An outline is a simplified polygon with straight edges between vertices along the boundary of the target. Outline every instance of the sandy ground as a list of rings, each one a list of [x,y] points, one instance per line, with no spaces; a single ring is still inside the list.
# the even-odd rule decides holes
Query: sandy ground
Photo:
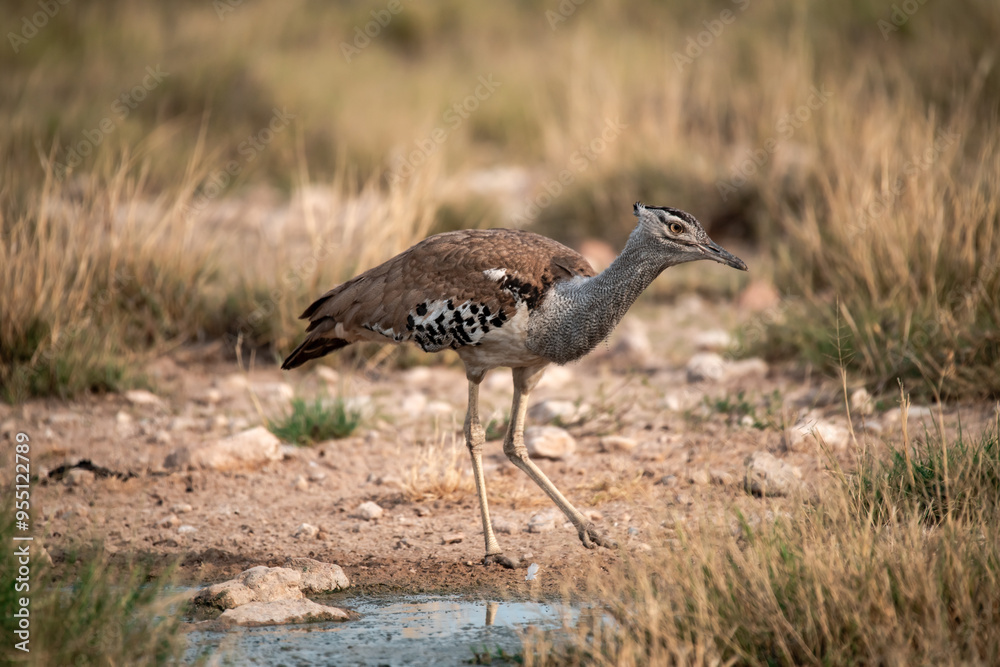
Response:
[[[524,572],[481,566],[484,540],[461,431],[466,395],[465,377],[455,359],[427,357],[437,364],[398,371],[390,358],[376,369],[335,371],[315,365],[286,374],[272,365],[244,371],[211,348],[180,350],[152,361],[146,370],[160,405],[136,403],[121,395],[91,396],[69,402],[50,400],[0,407],[0,437],[9,442],[19,430],[32,436],[34,531],[58,565],[75,549],[99,539],[112,554],[165,564],[179,558],[182,579],[196,585],[216,581],[256,564],[281,565],[288,557],[305,556],[342,565],[361,592],[459,591],[489,595],[524,592]],[[530,404],[556,399],[585,404],[584,416],[568,428],[579,446],[566,460],[538,462],[564,494],[627,550],[641,549],[673,528],[663,517],[682,522],[726,517],[734,506],[758,512],[792,501],[749,496],[742,488],[744,458],[753,451],[767,451],[800,468],[807,484],[822,483],[832,463],[813,439],[791,445],[787,430],[803,416],[845,426],[843,392],[837,380],[774,367],[716,381],[690,382],[684,366],[696,350],[699,332],[745,326],[754,315],[692,297],[671,305],[641,306],[603,348],[584,361],[549,372]],[[258,468],[223,472],[164,468],[166,457],[179,446],[198,447],[282,415],[291,396],[341,395],[363,412],[364,422],[353,436],[308,447],[285,447],[283,459]],[[540,565],[545,585],[553,591],[589,561],[610,562],[619,556],[614,550],[584,550],[571,526],[559,517],[551,531],[527,532],[533,515],[556,510],[539,489],[504,457],[499,439],[487,443],[485,462],[492,513],[507,555]],[[482,415],[502,418],[511,401],[509,371],[498,368],[483,385]],[[856,421],[860,439],[898,439],[899,421],[891,412]],[[130,478],[71,475],[56,479],[52,472],[83,459]],[[960,416],[966,429],[992,416],[992,405],[948,406],[946,421]],[[738,401],[741,392],[764,429],[717,408],[715,400]],[[359,504],[374,500],[386,513],[370,522],[356,515]],[[850,466],[853,443],[833,449],[840,464]],[[320,529],[316,535],[296,534],[304,522]]]

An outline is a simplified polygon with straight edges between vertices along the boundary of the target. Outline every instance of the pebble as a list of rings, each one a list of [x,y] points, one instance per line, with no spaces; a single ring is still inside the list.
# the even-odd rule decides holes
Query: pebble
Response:
[[[714,382],[721,381],[726,375],[726,362],[719,354],[712,352],[702,352],[694,355],[690,358],[685,368],[689,382],[699,382],[703,381]]]
[[[169,528],[178,525],[180,521],[176,514],[170,514],[157,522],[157,526],[162,527]]]
[[[315,470],[309,472],[308,479],[311,482],[321,482],[327,477],[326,473],[320,470]]]
[[[603,436],[599,441],[599,445],[600,451],[607,453],[627,453],[631,452],[639,445],[635,439],[624,436],[617,435]]]
[[[729,362],[726,367],[726,380],[732,380],[754,378],[764,378],[768,375],[769,367],[767,363],[762,359],[754,357]]]
[[[603,520],[603,514],[599,511],[595,509],[587,509],[582,512],[589,521],[594,522],[599,522]]]
[[[179,448],[166,457],[164,468],[227,470],[255,468],[273,461],[280,461],[283,457],[280,440],[264,427],[256,427],[233,436],[198,446],[186,446]]]
[[[732,343],[732,337],[727,331],[720,329],[710,329],[696,333],[693,338],[692,342],[696,349],[711,351],[724,350],[730,347]]]
[[[735,484],[736,480],[736,476],[726,470],[712,469],[709,472],[712,483],[723,486],[729,486]]]
[[[197,532],[196,526],[184,524],[186,525],[180,525],[177,529],[178,534],[188,534],[192,533]]]
[[[358,506],[357,511],[357,515],[361,518],[367,521],[376,520],[382,517],[385,511],[377,504],[371,501],[367,501]]]
[[[296,529],[293,534],[293,537],[300,539],[312,539],[316,537],[319,532],[319,528],[317,526],[307,523],[301,523]]]
[[[162,399],[148,391],[139,389],[126,391],[124,395],[127,401],[136,406],[153,407],[162,409],[167,406]]]
[[[449,533],[442,536],[442,544],[455,544],[460,543],[466,538],[462,532],[455,532],[453,533]]]
[[[549,399],[535,404],[528,410],[528,418],[533,421],[548,424],[554,422],[561,426],[575,425],[583,422],[591,410],[588,404],[578,404],[572,401]]]
[[[172,436],[168,432],[163,430],[159,430],[150,438],[150,442],[154,444],[161,445],[165,446],[171,444],[172,440]]]
[[[913,406],[911,405],[907,412],[907,420],[933,420],[933,414],[930,408],[925,406]],[[902,422],[902,412],[900,408],[894,408],[887,411],[883,414],[883,421],[888,424],[896,424]]]
[[[304,491],[308,489],[309,484],[307,478],[303,475],[298,475],[295,479],[293,483],[293,487],[300,491]]]
[[[117,425],[122,426],[128,426],[132,424],[133,418],[126,412],[121,410],[116,413],[116,417],[115,417]]]
[[[492,526],[495,533],[510,534],[514,533],[516,529],[515,524],[506,519],[498,517],[491,517]]]
[[[760,496],[786,496],[795,494],[803,490],[802,474],[800,469],[787,463],[764,451],[757,451],[748,456],[745,461],[745,469],[744,486],[747,492]]]
[[[702,392],[693,390],[689,388],[680,388],[668,392],[663,396],[662,404],[664,408],[673,412],[682,412],[693,409],[703,403],[705,394]]]
[[[851,441],[849,429],[839,422],[814,417],[810,413],[794,425],[783,434],[781,444],[786,451],[801,451],[819,441],[834,450],[841,451],[847,448]]]
[[[556,529],[556,524],[560,517],[555,511],[551,510],[534,514],[529,520],[528,527],[528,532],[533,533],[541,533],[550,531]]]
[[[570,433],[562,428],[554,426],[533,426],[525,429],[524,435],[525,443],[529,456],[554,460],[562,460],[575,453],[576,449],[576,441]]]
[[[690,482],[697,485],[707,485],[711,483],[711,477],[709,471],[702,469],[696,469],[690,473],[689,478]]]
[[[193,508],[190,504],[186,503],[179,503],[171,506],[171,512],[178,513],[184,513],[191,512]]]

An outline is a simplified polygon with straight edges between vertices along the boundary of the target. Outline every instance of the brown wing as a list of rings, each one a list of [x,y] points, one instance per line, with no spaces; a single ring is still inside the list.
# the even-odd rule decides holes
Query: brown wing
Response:
[[[429,237],[397,256],[329,291],[307,308],[301,317],[309,320],[307,340],[284,361],[282,368],[291,368],[358,340],[414,341],[427,351],[473,345],[493,327],[502,327],[521,301],[533,309],[554,283],[577,276],[594,276],[594,270],[580,254],[544,236],[519,230],[496,229],[449,232]]]

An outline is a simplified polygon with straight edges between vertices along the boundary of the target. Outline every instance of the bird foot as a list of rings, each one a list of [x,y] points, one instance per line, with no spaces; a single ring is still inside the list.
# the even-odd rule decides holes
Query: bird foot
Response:
[[[601,546],[612,549],[619,547],[617,542],[606,536],[598,532],[593,523],[590,523],[580,528],[579,532],[579,536],[584,546],[589,549],[593,549],[597,546]]]
[[[509,569],[517,569],[521,566],[516,562],[501,553],[497,554],[489,554],[484,557],[483,561],[483,565],[487,566],[497,564]]]

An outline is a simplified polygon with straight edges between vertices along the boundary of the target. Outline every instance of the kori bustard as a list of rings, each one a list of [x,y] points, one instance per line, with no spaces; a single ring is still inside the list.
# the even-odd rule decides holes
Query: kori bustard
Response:
[[[640,294],[666,267],[706,258],[745,271],[745,263],[712,241],[694,216],[680,210],[635,203],[633,213],[639,220],[619,257],[598,275],[582,255],[558,242],[527,231],[504,229],[454,231],[431,236],[391,259],[327,292],[306,309],[300,318],[309,320],[306,339],[283,362],[282,369],[290,369],[358,341],[413,342],[429,353],[453,348],[464,363],[468,380],[468,405],[464,429],[481,510],[486,552],[483,563],[514,567],[518,564],[503,554],[491,525],[482,460],[485,432],[479,417],[479,386],[488,371],[499,366],[512,368],[514,391],[510,420],[503,444],[504,454],[554,501],[576,528],[584,546],[616,547],[615,542],[600,533],[562,494],[528,456],[523,437],[528,396],[549,363],[564,364],[581,358],[608,336]]]

